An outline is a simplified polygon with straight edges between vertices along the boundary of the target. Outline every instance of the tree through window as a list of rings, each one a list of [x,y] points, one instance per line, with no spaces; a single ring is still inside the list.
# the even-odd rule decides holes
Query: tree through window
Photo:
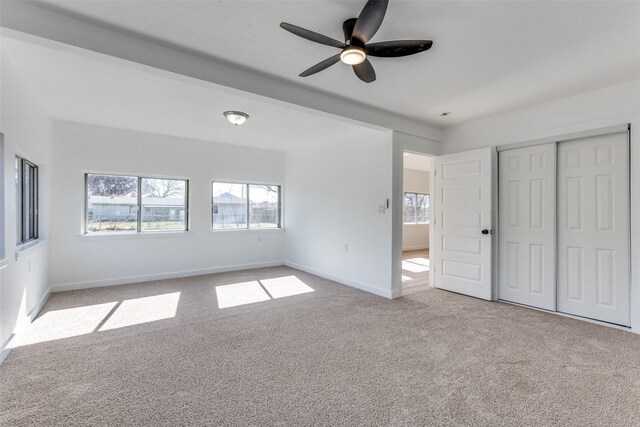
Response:
[[[428,224],[430,215],[430,197],[428,194],[409,192],[404,192],[404,224]]]
[[[150,178],[144,177],[94,174],[86,174],[86,218],[85,233],[115,232],[176,231],[186,231],[188,226],[188,181],[179,179]]]

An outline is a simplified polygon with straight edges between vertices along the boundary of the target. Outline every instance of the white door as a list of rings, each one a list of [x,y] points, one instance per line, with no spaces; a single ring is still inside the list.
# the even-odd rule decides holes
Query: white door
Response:
[[[499,219],[500,223],[499,244],[499,299],[556,311],[556,260],[555,256],[556,236],[555,224],[556,210],[556,143],[503,151],[499,152]]]
[[[436,250],[434,252],[435,276],[435,287],[489,300],[492,298],[492,283],[491,268],[492,238],[491,233],[492,179],[491,148],[476,150],[437,157],[435,171],[434,229]]]
[[[559,143],[558,155],[558,311],[627,326],[630,324],[630,263],[629,172],[628,137],[626,132]]]

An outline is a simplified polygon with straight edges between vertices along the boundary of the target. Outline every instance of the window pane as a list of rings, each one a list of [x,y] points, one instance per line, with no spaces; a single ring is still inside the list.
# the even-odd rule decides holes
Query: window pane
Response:
[[[137,231],[137,211],[138,181],[136,177],[103,175],[87,174],[87,224],[86,228],[87,233],[106,232]]]
[[[22,161],[19,157],[15,157],[15,178],[16,212],[16,240],[17,244],[23,243],[23,230],[22,223],[23,219],[22,188]]]
[[[280,187],[275,185],[249,185],[250,211],[250,228],[275,228],[279,227],[279,191]]]
[[[30,166],[23,160],[23,180],[22,184],[23,188],[23,202],[23,241],[27,241],[30,240],[31,228],[31,212],[32,210],[30,188],[31,190],[31,181]]]
[[[24,191],[26,192],[25,203],[25,231],[26,229],[25,238],[26,241],[37,239],[37,167],[26,162],[22,162],[25,164],[24,171]]]
[[[430,196],[426,194],[417,194],[416,197],[417,212],[416,214],[418,223],[429,223],[429,208]]]
[[[404,223],[416,223],[416,193],[404,193]]]
[[[38,215],[37,211],[38,201],[38,167],[16,155],[15,160],[16,206],[16,242],[18,245],[38,238]]]
[[[246,185],[244,184],[214,182],[212,185],[212,223],[214,229],[234,229],[247,227],[247,208]]]
[[[141,231],[168,231],[187,230],[186,211],[186,181],[182,180],[141,178],[142,202],[142,211],[141,218],[142,220]]]

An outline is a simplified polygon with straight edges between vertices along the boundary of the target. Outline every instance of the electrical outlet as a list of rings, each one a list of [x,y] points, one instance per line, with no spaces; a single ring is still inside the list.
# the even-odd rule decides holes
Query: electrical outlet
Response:
[[[379,205],[378,208],[378,213],[385,213],[386,209],[386,206],[384,205]]]

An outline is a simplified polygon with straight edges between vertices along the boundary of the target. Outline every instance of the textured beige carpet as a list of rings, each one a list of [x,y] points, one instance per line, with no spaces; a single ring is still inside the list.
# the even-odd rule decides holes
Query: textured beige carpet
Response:
[[[491,303],[434,289],[391,301],[287,268],[265,269],[53,294],[33,327],[0,367],[0,425],[110,425],[170,426],[179,425],[505,425],[640,426],[640,336],[571,319],[499,303]]]

